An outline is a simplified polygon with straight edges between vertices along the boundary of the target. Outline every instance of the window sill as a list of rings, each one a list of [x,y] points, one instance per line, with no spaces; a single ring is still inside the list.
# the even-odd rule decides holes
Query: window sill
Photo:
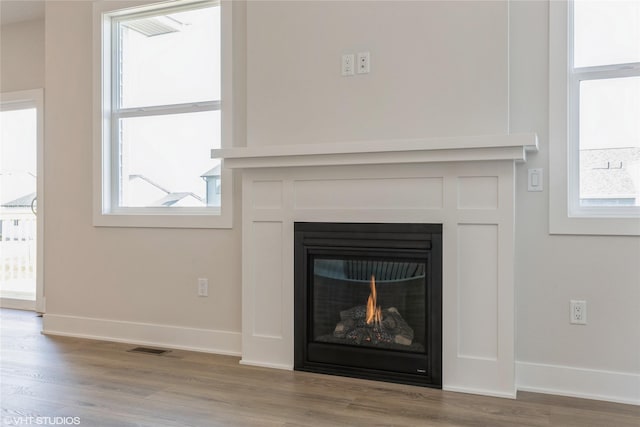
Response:
[[[111,214],[99,213],[95,214],[93,220],[94,226],[99,227],[128,227],[151,228],[214,228],[227,229],[232,228],[232,220],[231,213],[217,209],[212,209],[209,212],[196,214],[192,213],[156,213],[152,214],[142,213],[109,213]]]

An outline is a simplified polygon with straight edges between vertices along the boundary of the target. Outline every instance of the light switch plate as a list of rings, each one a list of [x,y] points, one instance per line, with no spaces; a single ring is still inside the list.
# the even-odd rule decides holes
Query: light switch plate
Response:
[[[528,170],[528,192],[539,192],[543,191],[543,168],[532,168]]]

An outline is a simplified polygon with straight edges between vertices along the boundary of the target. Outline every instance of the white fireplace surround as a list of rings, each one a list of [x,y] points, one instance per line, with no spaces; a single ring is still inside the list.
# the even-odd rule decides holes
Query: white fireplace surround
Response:
[[[525,161],[527,151],[538,151],[536,134],[517,134],[394,141],[372,141],[337,144],[309,144],[212,150],[212,157],[222,158],[226,168],[242,169],[243,212],[242,269],[242,363],[293,370],[294,341],[293,308],[293,250],[294,222],[347,222],[442,223],[443,230],[443,389],[511,398],[515,398],[514,297],[514,255],[515,163]]]

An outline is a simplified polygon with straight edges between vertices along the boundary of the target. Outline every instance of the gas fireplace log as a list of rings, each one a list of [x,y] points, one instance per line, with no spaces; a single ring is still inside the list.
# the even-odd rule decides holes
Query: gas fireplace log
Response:
[[[334,331],[334,336],[338,337],[339,338],[345,338],[346,334],[355,327],[355,323],[354,319],[350,318],[347,318],[337,324]]]
[[[353,320],[366,319],[366,306],[362,305],[360,306],[356,306],[350,309],[342,311],[340,313],[341,320],[343,321],[348,319]]]
[[[357,344],[364,342],[377,343],[394,343],[407,346],[412,344],[414,336],[413,330],[402,317],[397,309],[394,307],[382,310],[382,320],[381,325],[368,325],[365,320],[366,316],[366,306],[357,306],[350,309],[346,310],[340,312],[341,321],[337,323],[333,333],[333,337],[346,339]]]
[[[383,326],[387,326],[385,324],[386,319],[389,319],[388,328],[392,330],[392,334],[396,343],[404,345],[409,345],[413,342],[414,334],[413,330],[402,317],[395,307],[392,307],[383,311]]]

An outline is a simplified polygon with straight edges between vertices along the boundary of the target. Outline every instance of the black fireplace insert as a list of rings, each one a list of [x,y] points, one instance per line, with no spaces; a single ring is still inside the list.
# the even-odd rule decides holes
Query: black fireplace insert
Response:
[[[352,223],[295,223],[294,292],[294,368],[298,370],[395,382],[441,388],[442,365],[442,224]]]

